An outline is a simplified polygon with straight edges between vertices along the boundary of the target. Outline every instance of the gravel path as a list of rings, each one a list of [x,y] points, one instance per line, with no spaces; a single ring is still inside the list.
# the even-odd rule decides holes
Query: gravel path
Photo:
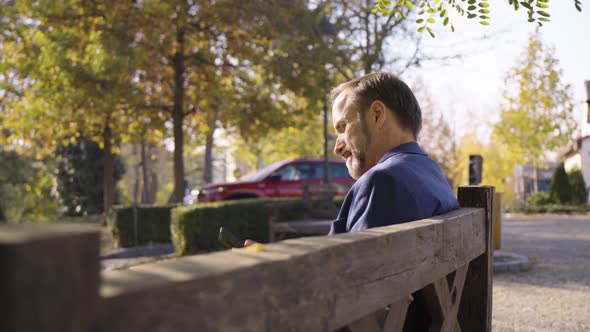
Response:
[[[530,331],[540,332],[551,331],[565,332],[574,331],[590,331],[590,216],[554,216],[512,216],[504,219],[502,249],[528,256],[534,266],[527,272],[498,274],[494,276],[493,305],[493,332]]]

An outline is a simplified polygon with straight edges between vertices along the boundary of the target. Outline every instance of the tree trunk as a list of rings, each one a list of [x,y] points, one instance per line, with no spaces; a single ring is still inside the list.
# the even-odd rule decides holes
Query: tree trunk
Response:
[[[214,137],[214,133],[216,128],[217,114],[215,113],[212,120],[210,120],[208,124],[209,128],[206,138],[205,162],[204,169],[204,175],[203,179],[206,184],[213,183],[213,157]]]
[[[534,176],[533,189],[535,193],[538,192],[538,168],[536,164],[533,164],[534,170]]]
[[[151,177],[151,184],[150,201],[151,203],[155,203],[156,201],[158,189],[158,179],[157,174],[153,171],[152,170]]]
[[[140,161],[136,163],[135,162],[134,168],[135,178],[133,190],[133,204],[137,204],[139,200],[140,182],[141,184],[140,177],[141,155],[139,159]],[[133,144],[133,154],[137,157],[138,153],[137,144]]]
[[[0,206],[0,223],[6,223],[7,221],[4,213],[3,210],[2,206]]]
[[[103,212],[106,213],[109,211],[113,204],[114,189],[113,172],[113,159],[111,142],[112,134],[111,128],[109,127],[110,117],[106,117],[103,132],[103,136],[104,150],[103,155],[104,173],[103,182],[104,180]]]
[[[185,34],[184,29],[179,28],[176,35],[177,47],[173,62],[174,68],[174,79],[175,83],[173,112],[172,116],[173,120],[173,129],[175,149],[174,150],[174,189],[168,202],[175,203],[180,203],[183,201],[185,186],[184,175],[183,152],[183,120],[184,116],[183,111],[184,85],[184,54]]]
[[[141,145],[141,162],[143,186],[142,191],[142,195],[141,202],[145,204],[150,204],[150,192],[151,188],[149,176],[148,158],[147,157],[145,140],[142,140]]]

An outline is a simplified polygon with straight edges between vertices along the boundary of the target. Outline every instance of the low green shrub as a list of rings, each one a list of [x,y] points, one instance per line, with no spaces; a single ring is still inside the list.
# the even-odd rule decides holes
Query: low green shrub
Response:
[[[572,190],[568,176],[564,168],[564,163],[560,163],[558,167],[555,169],[550,186],[550,195],[553,202],[557,203],[566,204],[571,202],[571,198]]]
[[[268,222],[272,210],[278,211],[278,222],[285,221],[300,220],[307,217],[307,207],[303,201],[298,199],[246,199],[244,200],[228,201],[212,203],[202,203],[190,206],[178,207],[172,210],[171,219],[171,225],[172,239],[177,255],[184,255],[225,249],[217,240],[220,227],[224,227],[242,239],[250,239],[263,243],[268,242],[269,235]],[[335,204],[339,207],[342,203],[342,199],[336,199]],[[313,206],[317,202],[312,202]]]
[[[177,205],[159,206],[135,206],[116,207],[107,215],[107,223],[110,233],[112,234],[115,247],[127,247],[141,244],[171,242],[170,229],[170,217],[171,209]],[[135,218],[137,218],[137,225],[135,225]]]
[[[538,213],[577,213],[590,212],[590,206],[586,205],[572,205],[556,204],[534,205],[521,202],[513,205],[507,208],[504,212],[513,213],[535,214]]]
[[[586,204],[588,196],[588,191],[586,187],[586,184],[584,180],[582,172],[579,170],[575,170],[568,174],[570,185],[572,191],[571,196],[571,204]]]
[[[525,202],[525,204],[526,204],[533,207],[539,207],[553,203],[553,202],[549,193],[543,192],[535,192],[528,196]]]

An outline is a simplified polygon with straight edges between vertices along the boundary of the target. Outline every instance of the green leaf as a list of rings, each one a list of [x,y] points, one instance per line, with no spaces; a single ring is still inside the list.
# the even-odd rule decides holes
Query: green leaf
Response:
[[[482,2],[478,4],[480,7],[485,8],[489,7],[489,3],[487,2]]]
[[[428,17],[427,22],[432,24],[435,23],[435,19],[433,18],[429,18]]]
[[[436,11],[434,8],[429,8],[427,11],[427,12],[432,14],[437,12]]]
[[[546,9],[546,8],[550,7],[548,5],[540,2],[537,2],[536,5],[537,7]]]
[[[480,15],[479,18],[485,20],[489,20],[490,18],[489,16],[485,15]]]
[[[472,13],[468,14],[467,18],[470,19],[474,18],[478,15],[476,14],[470,14]]]
[[[468,3],[469,4],[471,5],[476,3],[476,0],[469,0]]]
[[[454,32],[455,32],[455,29],[453,25],[451,23],[451,31]]]
[[[448,24],[449,20],[449,19],[450,18],[446,17],[443,22],[443,25],[446,26]]]
[[[545,17],[539,17],[538,20],[541,21],[546,22],[550,22],[550,19]]]
[[[447,12],[446,9],[442,9],[444,10],[440,13],[440,17],[442,18],[447,16]]]
[[[411,10],[415,7],[414,6],[411,1],[407,0],[406,2],[405,0],[405,6],[410,10]]]
[[[472,11],[478,8],[476,7],[478,6],[473,5],[469,5],[471,6],[468,6],[467,10]]]
[[[480,9],[478,12],[482,14],[489,14],[490,12],[490,10],[488,9]]]
[[[420,24],[424,22],[424,19],[420,18],[421,19],[417,19],[415,22],[418,24]]]
[[[530,10],[532,10],[532,8],[530,4],[526,2],[522,1],[519,3],[524,7]]]
[[[540,11],[537,11],[538,14],[545,17],[550,17],[550,14],[547,12],[539,10]]]
[[[485,21],[480,21],[479,23],[483,25],[488,26],[489,24],[489,22]]]
[[[423,32],[423,31],[426,27],[427,26],[423,26],[419,27],[417,31],[419,32]]]
[[[427,30],[431,37],[434,38],[435,38],[435,35],[432,31],[430,27],[427,27]]]

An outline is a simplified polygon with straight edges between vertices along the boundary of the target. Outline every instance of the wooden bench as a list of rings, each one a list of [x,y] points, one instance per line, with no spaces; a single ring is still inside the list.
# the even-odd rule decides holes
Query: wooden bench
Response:
[[[265,251],[253,252],[243,249],[180,258],[119,271],[99,272],[99,236],[96,231],[73,225],[32,226],[1,226],[0,231],[0,293],[1,331],[275,331],[332,331],[344,328],[353,331],[401,331],[412,294],[418,292],[425,300],[432,331],[491,331],[492,269],[491,229],[493,187],[462,187],[459,191],[460,210],[423,220],[330,237],[311,237],[288,240],[266,245]]]

